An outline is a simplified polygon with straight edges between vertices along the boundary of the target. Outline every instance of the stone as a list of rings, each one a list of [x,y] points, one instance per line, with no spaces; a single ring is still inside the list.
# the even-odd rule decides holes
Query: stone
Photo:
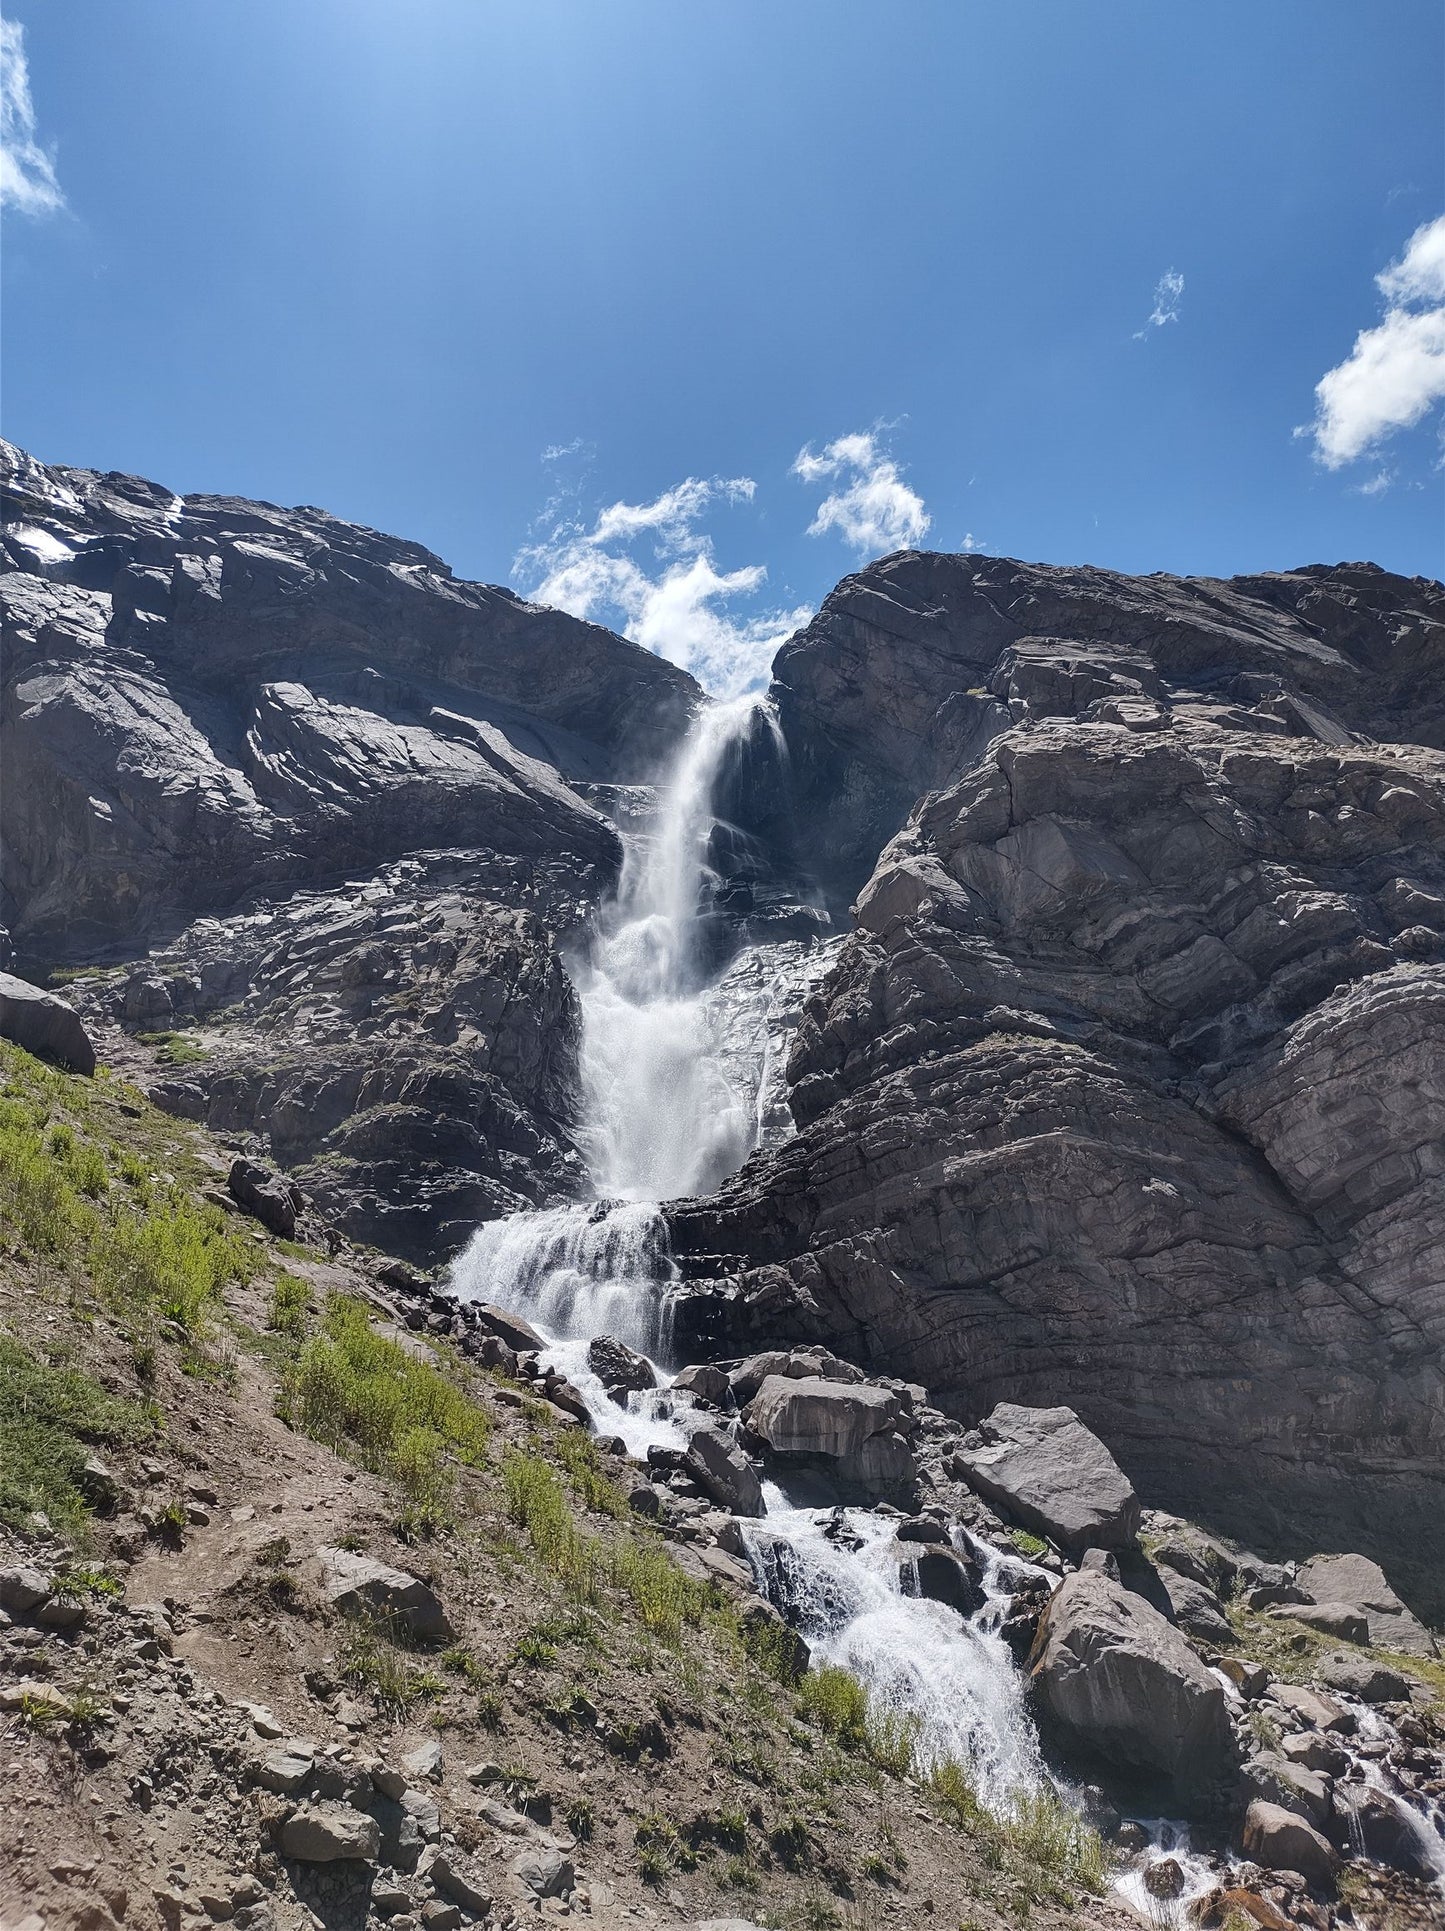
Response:
[[[1369,1704],[1407,1700],[1409,1696],[1409,1679],[1396,1670],[1365,1656],[1336,1653],[1321,1658],[1315,1666],[1315,1679],[1327,1689],[1342,1692]]]
[[[289,1239],[296,1231],[297,1203],[292,1188],[273,1169],[239,1155],[229,1170],[227,1185],[229,1193],[239,1206],[259,1220],[273,1233]]]
[[[13,1615],[27,1615],[50,1597],[51,1591],[48,1578],[30,1565],[19,1564],[0,1570],[0,1607]]]
[[[1277,1805],[1258,1800],[1250,1804],[1244,1821],[1243,1844],[1247,1856],[1268,1870],[1298,1871],[1313,1888],[1332,1891],[1337,1860],[1329,1841],[1302,1817]]]
[[[740,1448],[716,1427],[706,1426],[690,1432],[685,1458],[686,1467],[703,1490],[720,1506],[732,1514],[753,1517],[761,1516],[764,1512],[761,1482],[752,1464]]]
[[[990,1502],[1007,1510],[1025,1526],[1077,1555],[1088,1547],[1123,1549],[1133,1544],[1139,1526],[1140,1504],[1132,1486],[1105,1447],[1070,1408],[1031,1408],[1000,1402],[979,1428],[976,1445],[970,1436],[954,1456],[960,1475]]]
[[[432,1737],[404,1752],[401,1759],[401,1767],[407,1778],[413,1781],[439,1781],[442,1775],[443,1753],[440,1741]]]
[[[768,1375],[743,1410],[747,1426],[779,1461],[820,1464],[833,1470],[841,1480],[874,1493],[899,1492],[911,1487],[914,1475],[912,1452],[895,1428],[901,1409],[896,1393],[873,1385],[852,1385],[815,1376]]]
[[[477,1917],[486,1917],[493,1907],[493,1888],[479,1867],[451,1846],[447,1846],[431,1860],[431,1881],[443,1896]]]
[[[97,1054],[79,1016],[67,1001],[9,973],[0,971],[0,1035],[32,1054],[86,1076],[94,1075]]]
[[[1347,1605],[1366,1622],[1366,1634],[1348,1640],[1367,1641],[1373,1647],[1430,1658],[1438,1653],[1434,1638],[1394,1591],[1379,1565],[1363,1555],[1315,1556],[1298,1571],[1295,1581],[1314,1605]]]
[[[1191,1802],[1228,1771],[1233,1745],[1223,1689],[1176,1629],[1141,1599],[1098,1573],[1078,1572],[1064,1579],[1044,1609],[1029,1664],[1030,1685],[1042,1716],[1064,1741],[1127,1770],[1153,1772],[1170,1781],[1181,1801]]]
[[[670,1386],[674,1393],[687,1395],[693,1400],[718,1408],[729,1408],[732,1404],[732,1387],[728,1374],[711,1364],[699,1363],[684,1367],[674,1376]]]
[[[326,1863],[351,1860],[374,1862],[380,1850],[380,1829],[375,1819],[348,1806],[334,1805],[303,1806],[282,1824],[279,1841],[283,1856],[305,1863]]]
[[[317,1551],[324,1592],[334,1606],[346,1613],[369,1614],[405,1628],[413,1637],[425,1640],[450,1641],[455,1633],[440,1601],[431,1587],[410,1573],[394,1569],[369,1556],[326,1545]]]
[[[293,1795],[302,1791],[310,1778],[314,1767],[314,1755],[305,1752],[280,1750],[269,1753],[258,1762],[255,1772],[256,1779],[265,1788],[278,1794]]]
[[[1283,1682],[1274,1682],[1269,1693],[1274,1701],[1289,1711],[1300,1722],[1308,1727],[1348,1734],[1356,1728],[1354,1716],[1334,1698],[1307,1687]]]
[[[978,1570],[951,1548],[927,1547],[917,1554],[905,1557],[904,1566],[912,1586],[910,1593],[945,1604],[966,1620],[982,1607],[985,1598]]]
[[[1182,1896],[1187,1882],[1183,1867],[1176,1858],[1166,1856],[1158,1859],[1146,1866],[1143,1876],[1144,1889],[1152,1897],[1162,1899],[1176,1899]]]
[[[540,1353],[546,1348],[546,1342],[533,1326],[522,1317],[486,1301],[472,1303],[471,1311],[478,1322],[517,1353]]]
[[[657,1385],[655,1372],[650,1361],[611,1335],[601,1335],[592,1340],[588,1348],[587,1363],[611,1397],[625,1405],[629,1394],[653,1389]]]
[[[575,1870],[570,1858],[559,1850],[543,1845],[523,1849],[510,1863],[511,1871],[529,1893],[538,1899],[564,1896],[576,1887]]]
[[[925,1514],[902,1519],[895,1527],[895,1534],[900,1542],[914,1542],[950,1546],[951,1540],[947,1522],[938,1517]]]
[[[1431,1846],[1418,1825],[1382,1791],[1361,1784],[1343,1783],[1336,1786],[1335,1803],[1342,1829],[1341,1840],[1345,1854],[1363,1852],[1364,1856],[1427,1885],[1439,1885],[1439,1868],[1431,1853]]]
[[[1307,1629],[1317,1629],[1322,1636],[1333,1636],[1341,1643],[1368,1643],[1370,1639],[1370,1625],[1364,1611],[1348,1603],[1325,1602],[1321,1603],[1291,1603],[1268,1612],[1273,1616],[1283,1617],[1288,1622],[1304,1624]]]

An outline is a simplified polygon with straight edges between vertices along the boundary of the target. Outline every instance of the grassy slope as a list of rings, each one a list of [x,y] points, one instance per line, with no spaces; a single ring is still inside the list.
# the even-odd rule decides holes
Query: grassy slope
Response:
[[[490,1759],[491,1788],[568,1824],[595,1908],[647,1902],[665,1918],[737,1913],[786,1927],[1123,1923],[1090,1893],[1099,1881],[1098,1848],[1046,1805],[1007,1828],[984,1816],[954,1768],[930,1784],[912,1776],[910,1738],[874,1717],[850,1678],[830,1670],[794,1682],[777,1645],[750,1639],[734,1603],[682,1572],[662,1537],[631,1517],[618,1482],[628,1471],[522,1391],[395,1327],[360,1255],[336,1264],[272,1238],[206,1199],[224,1166],[204,1134],[159,1114],[122,1080],[60,1075],[0,1042],[0,1525],[13,1550],[100,1604],[113,1586],[133,1605],[169,1598],[184,1699],[265,1702],[289,1731],[378,1755],[431,1732],[445,1745],[447,1827],[479,1850],[492,1842],[482,1798],[458,1770]],[[221,1789],[199,1749],[196,1790],[140,1820],[115,1788],[155,1746],[113,1695],[126,1674],[99,1609],[87,1635],[49,1637],[25,1656],[86,1718],[63,1727],[22,1710],[8,1727],[49,1796],[0,1870],[0,1905],[44,1885],[47,1851],[87,1844],[131,1881],[158,1882],[180,1842],[192,1881],[253,1866],[290,1895],[259,1841],[264,1822],[250,1798]],[[318,1591],[315,1548],[340,1541],[428,1576],[444,1597],[458,1640],[440,1653],[410,1651],[381,1629],[339,1622]],[[100,1452],[122,1491],[105,1516],[85,1456]],[[209,1795],[209,1837],[191,1829]]]

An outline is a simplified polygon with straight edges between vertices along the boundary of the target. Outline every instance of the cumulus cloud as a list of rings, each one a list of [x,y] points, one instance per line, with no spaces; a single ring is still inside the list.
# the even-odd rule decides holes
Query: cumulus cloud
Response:
[[[1399,260],[1388,265],[1375,279],[1386,305],[1382,322],[1359,333],[1349,356],[1325,374],[1316,386],[1316,414],[1299,433],[1313,436],[1315,458],[1331,470],[1375,454],[1385,439],[1420,422],[1445,396],[1445,218],[1445,214],[1415,230]]]
[[[778,645],[813,614],[808,606],[740,615],[728,606],[758,596],[767,581],[765,565],[749,565],[728,572],[717,569],[711,538],[697,526],[704,514],[718,505],[751,501],[757,487],[751,478],[686,478],[647,504],[614,503],[603,509],[589,528],[578,522],[561,523],[518,555],[513,570],[535,600],[583,617],[617,624],[631,640],[689,670],[712,694],[732,697],[763,680]],[[651,557],[640,561],[637,550],[650,545]]]
[[[13,21],[0,21],[0,206],[8,206],[30,216],[41,216],[61,210],[65,204],[50,155],[36,142],[36,120],[31,96],[23,26]]]
[[[859,432],[838,438],[816,453],[808,445],[798,453],[791,472],[806,484],[834,481],[838,486],[825,497],[808,528],[808,535],[819,536],[835,529],[849,546],[869,557],[919,545],[932,524],[921,497],[904,482],[896,462],[883,449],[875,432]]]
[[[1144,339],[1151,328],[1158,328],[1179,320],[1181,303],[1186,281],[1182,273],[1170,268],[1160,278],[1155,287],[1153,308],[1144,326],[1135,333],[1134,339]]]

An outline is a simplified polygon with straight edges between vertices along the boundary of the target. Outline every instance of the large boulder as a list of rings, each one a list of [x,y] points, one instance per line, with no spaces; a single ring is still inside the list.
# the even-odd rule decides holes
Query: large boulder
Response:
[[[628,1395],[634,1392],[644,1392],[656,1387],[656,1374],[649,1360],[611,1335],[601,1335],[592,1340],[588,1349],[588,1365],[612,1398],[625,1404]]]
[[[912,1453],[896,1426],[901,1412],[899,1397],[890,1390],[866,1383],[851,1384],[815,1376],[767,1375],[743,1412],[747,1425],[778,1461],[822,1465],[844,1482],[878,1494],[907,1491],[916,1475]]]
[[[333,1546],[324,1546],[317,1551],[324,1591],[333,1605],[345,1613],[370,1615],[383,1622],[398,1625],[416,1639],[449,1641],[455,1632],[439,1599],[430,1586],[412,1574],[391,1567],[374,1558]]]
[[[298,1208],[299,1191],[271,1168],[239,1155],[232,1163],[228,1176],[227,1189],[232,1199],[276,1235],[286,1239],[295,1233]]]
[[[1257,1800],[1250,1805],[1244,1822],[1243,1845],[1248,1856],[1266,1869],[1299,1872],[1314,1889],[1332,1889],[1337,1859],[1329,1841],[1302,1817],[1275,1804]]]
[[[1361,1554],[1316,1555],[1297,1572],[1296,1583],[1310,1603],[1354,1614],[1366,1624],[1364,1635],[1353,1639],[1368,1641],[1372,1647],[1429,1658],[1439,1653],[1434,1638],[1394,1591],[1379,1565]],[[1308,1618],[1292,1610],[1300,1621]]]
[[[1133,1543],[1139,1526],[1140,1504],[1133,1487],[1103,1443],[1067,1407],[1035,1408],[1000,1402],[954,1456],[956,1471],[989,1501],[1004,1508],[1020,1522],[1076,1554],[1089,1547],[1121,1549]]]
[[[684,1458],[684,1466],[713,1501],[733,1515],[757,1517],[764,1513],[761,1483],[754,1467],[738,1445],[715,1426],[705,1425],[692,1431]]]
[[[1066,1745],[1128,1771],[1166,1778],[1181,1802],[1192,1801],[1229,1770],[1232,1756],[1232,1736],[1223,1689],[1176,1628],[1148,1604],[1098,1571],[1080,1571],[1068,1577],[1046,1604],[1029,1663],[1030,1684],[1042,1716]]]
[[[0,971],[0,1035],[36,1056],[52,1061],[67,1069],[89,1076],[95,1072],[96,1058],[94,1048],[78,1015],[66,1001],[11,974]]]

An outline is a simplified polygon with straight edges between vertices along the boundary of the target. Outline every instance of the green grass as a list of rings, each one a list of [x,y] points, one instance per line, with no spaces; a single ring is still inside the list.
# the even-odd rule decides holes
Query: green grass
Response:
[[[1031,1792],[1016,1794],[1006,1811],[992,1812],[982,1802],[966,1769],[951,1758],[931,1767],[927,1787],[952,1824],[980,1843],[989,1861],[1007,1871],[1027,1900],[1068,1904],[1079,1890],[1096,1896],[1104,1891],[1110,1868],[1108,1851],[1099,1835],[1046,1784]]]
[[[56,1528],[71,1534],[83,1527],[89,1513],[79,1482],[89,1447],[100,1445],[127,1445],[151,1438],[157,1421],[153,1409],[117,1398],[80,1370],[46,1365],[14,1340],[0,1335],[0,1520],[19,1528],[34,1511],[43,1512]]]
[[[895,1778],[910,1776],[915,1766],[918,1725],[915,1719],[872,1705],[864,1686],[844,1668],[821,1663],[804,1676],[798,1688],[798,1713],[805,1722],[820,1730],[843,1751],[863,1759]]]
[[[415,1665],[380,1622],[363,1619],[349,1621],[338,1657],[341,1678],[354,1690],[371,1696],[383,1711],[398,1717],[406,1714],[420,1701],[443,1695],[446,1685],[435,1671]]]
[[[307,1283],[290,1272],[281,1271],[273,1285],[268,1307],[267,1326],[273,1331],[300,1340],[306,1337],[306,1318],[312,1307],[312,1296]]]
[[[319,1331],[303,1344],[282,1378],[279,1411],[284,1419],[335,1450],[396,1482],[405,1496],[404,1526],[428,1533],[453,1520],[457,1465],[483,1466],[491,1430],[491,1417],[437,1361],[417,1359],[397,1342],[374,1331],[364,1302],[335,1294],[327,1302]]]
[[[207,1061],[211,1056],[208,1049],[174,1031],[144,1032],[136,1036],[140,1041],[157,1048],[157,1058],[167,1067],[178,1068]]]

